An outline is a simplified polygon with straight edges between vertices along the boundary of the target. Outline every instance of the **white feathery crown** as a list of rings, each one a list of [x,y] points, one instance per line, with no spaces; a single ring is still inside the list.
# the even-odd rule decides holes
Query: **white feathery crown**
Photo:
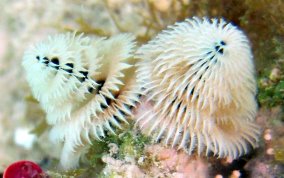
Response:
[[[69,33],[51,36],[46,40],[35,45],[26,51],[23,58],[23,66],[26,72],[27,80],[35,97],[40,103],[47,115],[47,121],[52,127],[50,134],[50,138],[54,141],[64,141],[64,144],[60,161],[63,168],[68,169],[74,167],[78,162],[80,152],[86,143],[91,143],[90,136],[99,140],[105,136],[105,129],[115,134],[114,127],[121,128],[121,122],[127,123],[126,117],[132,115],[131,108],[136,106],[139,99],[140,91],[136,84],[133,54],[136,44],[132,35],[128,34],[122,34],[107,38],[95,37],[91,38],[82,36],[84,34]]]
[[[248,152],[249,148],[257,146],[257,142],[259,133],[259,128],[254,122],[257,110],[257,106],[255,98],[256,92],[256,84],[254,67],[250,45],[248,39],[241,30],[229,23],[227,23],[222,19],[214,19],[210,20],[206,18],[202,19],[195,17],[192,19],[187,19],[183,22],[179,22],[169,27],[156,36],[153,40],[139,48],[136,54],[140,60],[137,71],[137,79],[140,85],[145,89],[144,93],[146,97],[153,105],[153,109],[148,111],[137,119],[137,123],[143,131],[149,135],[153,135],[156,141],[161,141],[168,145],[184,149],[190,154],[195,150],[199,154],[203,153],[207,154],[212,153],[220,157],[227,157],[236,158]]]

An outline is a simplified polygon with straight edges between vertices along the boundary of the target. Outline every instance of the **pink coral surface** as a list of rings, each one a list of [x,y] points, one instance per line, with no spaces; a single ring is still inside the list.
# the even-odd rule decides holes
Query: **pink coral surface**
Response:
[[[170,148],[165,148],[159,145],[154,145],[146,147],[146,150],[151,156],[156,158],[156,162],[159,166],[158,167],[166,172],[170,172],[172,176],[176,178],[204,178],[208,177],[208,163],[205,162],[202,158],[194,156],[190,156],[186,153],[183,151],[177,151],[176,149]],[[156,167],[152,167],[152,171],[155,172],[154,170],[158,168]]]

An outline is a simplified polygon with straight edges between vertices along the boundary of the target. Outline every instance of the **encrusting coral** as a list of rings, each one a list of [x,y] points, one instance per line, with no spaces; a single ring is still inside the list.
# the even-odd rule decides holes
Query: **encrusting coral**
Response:
[[[130,108],[134,106],[138,100],[140,91],[135,82],[133,51],[135,47],[134,37],[129,34],[122,34],[107,38],[109,39],[96,37],[90,38],[72,33],[53,35],[46,40],[35,45],[26,51],[23,60],[23,66],[26,72],[27,78],[33,94],[47,114],[47,121],[52,127],[50,134],[51,140],[55,142],[64,140],[64,144],[61,156],[61,164],[63,168],[68,169],[74,167],[78,161],[80,154],[81,147],[87,143],[91,143],[89,136],[98,139],[105,137],[105,130],[115,134],[113,127],[121,128],[121,122],[127,123],[126,117],[132,114]]]
[[[162,140],[166,145],[171,144],[173,147],[184,148],[190,155],[194,149],[200,154],[205,151],[205,155],[211,153],[220,157],[227,157],[236,158],[248,152],[251,147],[257,146],[259,132],[259,128],[254,122],[257,110],[257,106],[255,97],[256,93],[256,84],[252,54],[248,39],[241,30],[229,23],[227,23],[222,19],[214,19],[210,20],[206,18],[201,19],[196,17],[175,24],[169,27],[148,43],[142,46],[136,53],[137,57],[141,59],[138,70],[137,78],[139,82],[145,90],[146,98],[151,102],[153,107],[147,112],[137,119],[137,123],[144,132],[154,137],[156,141]]]

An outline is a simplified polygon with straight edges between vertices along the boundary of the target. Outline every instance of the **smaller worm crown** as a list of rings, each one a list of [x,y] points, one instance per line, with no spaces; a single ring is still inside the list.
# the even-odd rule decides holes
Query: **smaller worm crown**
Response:
[[[70,95],[82,94],[75,99],[80,100],[89,88],[94,88],[97,84],[89,77],[94,74],[89,71],[95,71],[98,66],[98,57],[96,51],[92,49],[91,40],[87,37],[82,37],[82,35],[77,36],[76,33],[69,33],[67,34],[61,34],[50,37],[45,41],[37,44],[29,49],[24,56],[23,65],[27,72],[27,77],[33,93],[36,98],[44,103],[53,100],[57,100],[58,103],[64,102],[70,98]],[[93,60],[91,64],[89,59]]]

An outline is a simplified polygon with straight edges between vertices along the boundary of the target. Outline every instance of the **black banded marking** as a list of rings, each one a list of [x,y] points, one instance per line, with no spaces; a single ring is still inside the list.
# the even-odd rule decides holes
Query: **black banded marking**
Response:
[[[85,76],[81,77],[75,75],[75,76],[82,84],[87,78],[88,80],[88,71],[80,71],[78,72],[82,74]]]
[[[106,104],[102,103],[100,105],[103,110],[107,108],[109,105],[110,107],[110,105],[112,101],[111,99],[105,96],[104,97],[104,98],[106,102]]]
[[[45,58],[44,56],[43,61],[42,63],[46,64],[47,66],[49,62],[50,62],[48,58],[46,56]]]
[[[108,106],[102,103],[100,105],[103,110],[105,110]]]
[[[172,105],[176,102],[177,98],[176,96],[172,101],[171,104]]]
[[[218,45],[217,46],[216,44],[215,49],[217,52],[220,48],[220,46]]]
[[[220,42],[221,45],[225,46],[226,45],[226,41],[225,43],[222,39]]]
[[[185,92],[188,88],[189,86],[189,85],[188,83],[184,89]]]
[[[103,86],[105,82],[106,81],[102,80],[100,81],[96,81],[96,82],[98,85],[97,89],[96,87],[95,89],[95,86],[88,87],[88,91],[89,93],[93,93],[94,90],[96,89],[96,90],[97,92],[95,93],[99,93]],[[106,102],[109,104],[110,103],[108,103],[110,99],[105,96],[104,96],[106,98]]]
[[[105,98],[106,102],[109,106],[111,104],[112,100],[110,98],[106,97]]]
[[[204,66],[208,61],[207,60],[203,62],[200,66],[200,68]]]
[[[96,82],[98,84],[99,84],[97,89],[99,92],[102,88],[105,82],[105,80],[101,80]]]
[[[124,117],[128,115],[128,114],[123,111],[124,110],[119,109],[120,112]]]
[[[73,69],[74,68],[74,64],[72,63],[66,63],[65,65]]]
[[[223,54],[224,50],[222,47],[221,49],[217,51],[218,53]]]
[[[94,90],[94,88],[90,87],[88,89],[89,94],[90,92],[91,94]]]
[[[59,65],[59,59],[57,57],[53,57],[55,58],[52,58],[50,62],[51,62],[56,65]]]
[[[226,44],[226,42],[222,41],[224,40],[221,40],[218,45],[215,46],[215,51],[221,54],[225,53],[224,52],[224,47]]]
[[[49,63],[49,61],[43,61],[44,64],[48,65]]]
[[[119,124],[123,123],[121,121],[118,117],[119,116],[113,115],[113,117]]]
[[[88,71],[79,71],[79,73],[83,74],[85,78],[88,78]]]
[[[70,74],[74,73],[73,72],[73,69],[69,69],[61,68],[63,70],[69,73]]]
[[[82,84],[86,79],[85,77],[81,77],[75,76]]]
[[[193,95],[194,93],[195,87],[193,87],[190,93],[190,95]]]

